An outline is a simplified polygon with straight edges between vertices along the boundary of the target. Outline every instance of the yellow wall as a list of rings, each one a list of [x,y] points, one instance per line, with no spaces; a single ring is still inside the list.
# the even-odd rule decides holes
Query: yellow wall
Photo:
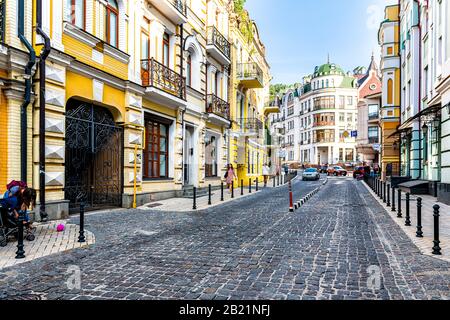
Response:
[[[0,143],[0,190],[4,190],[7,183],[7,179],[8,149],[8,126],[7,107],[6,98],[1,90],[0,95],[0,136],[2,140],[2,143]]]

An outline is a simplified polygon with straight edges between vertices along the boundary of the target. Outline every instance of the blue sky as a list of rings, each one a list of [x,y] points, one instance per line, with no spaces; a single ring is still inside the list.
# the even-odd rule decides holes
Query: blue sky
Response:
[[[247,0],[245,7],[249,11],[251,18],[255,20],[258,26],[262,40],[266,47],[268,59],[274,79],[272,83],[289,83],[301,82],[302,76],[312,73],[316,65],[326,63],[329,52],[331,61],[341,66],[344,70],[349,71],[360,65],[368,66],[373,50],[378,63],[380,49],[378,45],[377,35],[379,24],[384,19],[384,6],[397,3],[395,0]]]

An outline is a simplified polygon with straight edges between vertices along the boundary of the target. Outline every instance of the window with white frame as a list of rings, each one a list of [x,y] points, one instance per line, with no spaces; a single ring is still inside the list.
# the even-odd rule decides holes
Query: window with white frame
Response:
[[[67,14],[66,19],[67,21],[81,29],[85,29],[86,22],[85,20],[86,4],[86,0],[66,0]]]

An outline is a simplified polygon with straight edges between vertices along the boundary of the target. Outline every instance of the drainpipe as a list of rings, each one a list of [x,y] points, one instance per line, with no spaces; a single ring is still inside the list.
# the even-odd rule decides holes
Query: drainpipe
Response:
[[[21,106],[21,174],[21,180],[25,182],[27,181],[27,108],[30,102],[31,98],[31,77],[32,69],[36,62],[36,55],[35,51],[32,46],[25,37],[24,32],[24,0],[19,0],[18,9],[18,36],[23,45],[26,47],[29,52],[29,60],[25,68],[25,97],[24,101]]]
[[[44,47],[41,51],[39,63],[39,80],[40,84],[39,105],[39,128],[40,132],[39,137],[39,177],[40,211],[41,221],[46,222],[48,219],[48,215],[45,211],[45,135],[45,97],[46,93],[45,91],[46,69],[46,61],[51,49],[50,38],[42,29],[42,0],[37,0],[37,21],[36,32],[44,38]]]
[[[419,31],[419,86],[418,91],[419,89],[418,96],[418,112],[421,113],[422,93],[422,39],[421,16],[420,4],[419,0],[415,0],[413,1],[417,4],[418,12],[418,22],[417,26]],[[419,181],[422,177],[422,151],[423,153],[422,146],[422,131],[421,133],[422,127],[421,129],[422,123],[421,118],[420,116],[418,120],[419,122],[419,177]]]
[[[185,148],[185,110],[183,110],[182,113],[182,141],[183,145],[181,149],[182,163],[182,184],[184,187],[185,183],[185,162],[184,164]],[[181,52],[180,57],[180,72],[182,78],[184,75],[184,25],[180,23],[180,48]]]
[[[400,85],[399,88],[400,92],[398,92],[399,96],[399,122],[401,127],[401,117],[402,95],[402,62],[402,58],[401,45],[402,47],[401,38],[401,0],[398,0],[398,6],[399,10],[398,17],[398,24],[399,22],[398,29],[399,51],[398,56],[399,54],[399,64],[400,72],[399,81]],[[398,176],[401,177],[402,175],[402,135],[400,132],[399,136],[398,151],[399,156],[398,169]]]

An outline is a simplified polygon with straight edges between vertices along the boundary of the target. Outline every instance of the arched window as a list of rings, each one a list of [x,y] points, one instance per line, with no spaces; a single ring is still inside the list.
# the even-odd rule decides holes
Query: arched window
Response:
[[[84,2],[87,0],[66,0],[66,5],[68,14],[66,18],[69,22],[78,27],[82,29],[85,29],[85,7],[86,3]]]
[[[393,80],[391,79],[389,79],[387,83],[387,104],[393,105]]]
[[[190,88],[192,85],[192,59],[191,54],[189,54],[187,59],[186,68],[186,83]]]
[[[326,82],[326,86],[328,89],[329,85],[329,80],[327,78]]]
[[[324,80],[322,80],[321,85],[322,88],[324,88]]]
[[[166,33],[164,33],[163,40],[163,59],[162,63],[167,67],[169,67],[170,49],[170,36]]]
[[[116,0],[107,0],[106,13],[106,26],[105,30],[106,36],[106,42],[107,42],[111,45],[117,47],[118,45],[118,30],[119,32],[118,24],[118,5]]]

